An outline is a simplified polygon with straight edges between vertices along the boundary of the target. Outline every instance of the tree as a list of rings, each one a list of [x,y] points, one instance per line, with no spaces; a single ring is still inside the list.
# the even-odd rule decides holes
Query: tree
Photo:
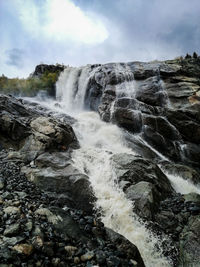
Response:
[[[188,52],[185,57],[185,59],[188,59],[192,58],[190,54],[189,56]]]
[[[193,54],[193,58],[196,58],[194,59],[198,58],[198,55],[195,51]]]

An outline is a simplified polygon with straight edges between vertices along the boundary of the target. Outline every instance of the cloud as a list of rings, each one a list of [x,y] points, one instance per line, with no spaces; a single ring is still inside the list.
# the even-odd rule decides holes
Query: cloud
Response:
[[[27,75],[34,69],[35,65],[44,62],[48,64],[57,63],[62,63],[75,66],[96,63],[132,61],[136,60],[147,61],[158,59],[162,60],[171,58],[195,51],[199,54],[200,32],[200,4],[199,0],[170,0],[166,1],[158,0],[111,0],[107,1],[97,0],[12,0],[0,1],[0,23],[1,37],[0,48],[3,53],[0,54],[0,72],[11,75]],[[6,50],[12,51],[13,49],[17,49],[25,51],[21,56],[23,64],[9,65],[5,62],[9,62]]]
[[[18,12],[20,15],[19,17],[21,21],[24,28],[35,38],[44,38],[60,42],[69,41],[91,44],[101,43],[108,38],[108,32],[105,26],[102,22],[97,16],[93,16],[83,11],[70,0],[48,0],[44,1],[42,5],[37,5],[36,2],[23,0],[17,0],[18,4]]]
[[[23,61],[24,51],[20,49],[14,48],[10,50],[6,50],[7,59],[6,62],[9,66],[10,65],[17,67],[22,67],[23,65]]]

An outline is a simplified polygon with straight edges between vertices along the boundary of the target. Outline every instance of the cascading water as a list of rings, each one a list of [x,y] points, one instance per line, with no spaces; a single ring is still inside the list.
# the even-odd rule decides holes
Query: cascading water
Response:
[[[150,233],[140,221],[137,215],[133,213],[131,201],[127,200],[122,190],[117,186],[115,170],[112,164],[111,156],[116,153],[125,153],[134,154],[131,150],[125,146],[122,133],[118,127],[101,121],[97,114],[93,112],[84,112],[77,116],[76,115],[77,123],[74,125],[74,129],[79,139],[81,146],[81,148],[73,153],[73,158],[74,166],[89,176],[92,187],[96,197],[97,197],[96,208],[101,211],[102,220],[106,226],[123,235],[138,247],[143,259],[149,267],[170,266],[169,262],[162,255],[162,249],[156,251],[155,247],[159,245],[159,240]]]
[[[135,96],[136,88],[137,87],[136,83],[134,79],[134,75],[129,66],[125,64],[125,66],[123,66],[119,63],[116,63],[115,66],[115,70],[116,78],[119,74],[125,78],[125,80],[124,81],[120,83],[120,81],[116,86],[116,93],[117,97],[124,96],[130,97],[130,98]]]
[[[196,185],[189,181],[184,179],[180,176],[176,174],[171,174],[163,170],[163,171],[170,181],[175,191],[179,193],[184,194],[195,193],[200,194],[200,186],[198,185]],[[162,170],[162,166],[160,166],[161,168]]]
[[[96,203],[96,207],[101,213],[102,220],[106,226],[123,235],[138,247],[144,261],[148,267],[172,266],[162,254],[161,246],[159,241],[145,226],[140,220],[138,216],[132,211],[132,202],[126,198],[124,193],[119,187],[116,179],[115,168],[113,167],[111,158],[113,154],[119,153],[123,153],[135,154],[132,150],[127,148],[123,135],[122,130],[115,125],[109,124],[101,121],[97,113],[93,112],[87,112],[80,109],[84,107],[85,85],[90,77],[86,75],[87,71],[83,73],[88,77],[84,77],[82,84],[80,80],[83,69],[73,69],[64,70],[59,79],[57,85],[57,96],[60,100],[61,106],[74,115],[77,121],[73,126],[80,143],[81,148],[73,152],[72,158],[75,167],[79,169],[83,173],[88,175],[95,195],[97,199]],[[80,105],[75,101],[80,100]],[[132,84],[131,91],[134,87],[134,84]],[[79,111],[78,115],[75,111]]]
[[[84,106],[84,99],[89,79],[89,74],[91,70],[90,65],[81,68],[69,67],[67,68],[61,73],[59,78],[57,82],[57,99],[61,100],[64,107],[66,111],[70,112],[70,111],[74,110],[78,111],[83,110]]]

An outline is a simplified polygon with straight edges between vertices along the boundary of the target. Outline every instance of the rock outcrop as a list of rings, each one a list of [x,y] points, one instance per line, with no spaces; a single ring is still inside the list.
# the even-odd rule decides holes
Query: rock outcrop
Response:
[[[200,124],[199,118],[200,110],[200,84],[198,75],[200,67],[200,58],[192,59],[175,60],[160,62],[159,61],[147,63],[136,62],[124,63],[99,65],[91,66],[91,73],[89,78],[85,100],[90,109],[98,110],[100,115],[103,120],[115,123],[131,132],[140,134],[149,144],[169,158],[177,162],[183,162],[198,168],[199,156]]]
[[[120,186],[126,194],[127,198],[133,201],[133,210],[141,217],[148,220],[154,220],[154,214],[158,211],[159,205],[161,200],[165,199],[174,193],[174,191],[168,179],[158,166],[151,161],[142,158],[127,154],[117,154],[112,157],[112,160],[115,167],[116,172],[117,180]]]
[[[48,116],[47,110],[41,108],[41,110],[34,108],[30,105],[24,105],[21,101],[11,97],[0,95],[0,102],[1,109],[0,114],[0,141],[2,147],[15,149],[8,152],[8,157],[11,161],[17,159],[28,164],[22,168],[23,173],[27,174],[27,178],[48,194],[59,204],[81,209],[91,213],[93,208],[94,197],[87,176],[82,174],[74,167],[70,161],[70,154],[72,150],[79,147],[78,141],[72,128],[68,123],[62,122],[69,118],[61,119],[55,116]]]
[[[69,124],[63,123],[55,117],[50,117],[43,111],[36,110],[25,106],[22,102],[11,97],[0,95],[0,126],[1,146],[8,148],[12,147],[21,153],[22,157],[28,161],[35,159],[38,155],[45,151],[69,150],[78,147],[78,142],[72,128]]]
[[[33,73],[32,72],[32,77],[39,77],[46,72],[49,73],[54,73],[58,72],[59,73],[63,71],[65,67],[64,65],[60,65],[60,64],[55,65],[39,64],[41,65],[37,65]]]

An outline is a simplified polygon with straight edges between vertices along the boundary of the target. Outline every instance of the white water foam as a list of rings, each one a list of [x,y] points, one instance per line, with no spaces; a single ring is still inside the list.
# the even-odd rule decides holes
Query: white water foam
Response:
[[[194,193],[200,194],[200,185],[196,185],[194,184],[190,181],[184,179],[180,176],[176,174],[171,174],[165,171],[163,171],[170,181],[172,185],[172,186],[177,193],[185,194]]]
[[[68,112],[70,112],[73,110],[79,111],[83,110],[84,106],[85,92],[86,94],[87,85],[89,81],[89,74],[91,70],[90,65],[86,65],[88,66],[78,68],[76,67],[68,67],[61,73],[56,85],[57,91],[56,90],[56,95],[58,100],[62,101],[62,105],[64,109]]]
[[[134,81],[134,76],[133,72],[129,66],[125,64],[125,65],[122,66],[120,63],[116,63],[115,65],[115,69],[116,77],[120,76],[121,74],[124,78],[125,76],[125,81],[121,82],[122,83],[118,82],[116,86],[116,96],[119,97],[125,95],[126,95],[126,97],[134,98],[135,96],[137,85],[135,79]]]
[[[103,122],[95,112],[84,112],[76,116],[77,122],[73,127],[81,145],[81,149],[73,151],[73,158],[74,166],[84,173],[88,175],[95,195],[97,197],[96,208],[101,211],[103,224],[108,227],[123,235],[138,247],[144,261],[148,267],[152,267],[171,266],[167,259],[162,256],[162,249],[156,250],[156,247],[159,247],[159,241],[151,232],[147,230],[144,224],[140,222],[139,218],[132,210],[133,203],[129,200],[128,200],[123,192],[117,185],[115,170],[112,164],[111,156],[116,153],[125,153],[134,154],[134,152],[125,146],[125,142],[121,131],[117,126]]]

